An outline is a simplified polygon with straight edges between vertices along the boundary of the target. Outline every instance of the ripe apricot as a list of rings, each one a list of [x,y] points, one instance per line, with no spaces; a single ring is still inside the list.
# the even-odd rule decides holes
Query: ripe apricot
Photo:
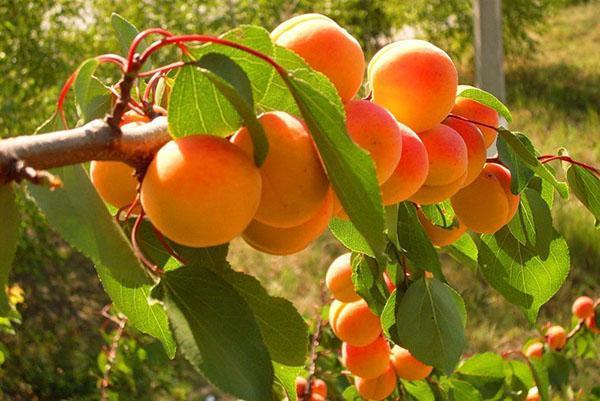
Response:
[[[364,54],[358,41],[344,29],[331,19],[321,14],[311,13],[294,17],[282,23],[271,32],[271,38],[276,44],[291,50],[303,58],[312,68],[328,77],[336,88],[343,102],[347,101],[354,97],[361,86],[365,69],[365,63]]]
[[[457,71],[451,59],[443,50],[428,42],[420,40],[401,40],[384,47],[375,54],[368,67],[368,79],[372,93],[372,101],[390,110],[397,120],[419,133],[433,128],[446,117],[454,105],[458,80]]]
[[[463,187],[463,183],[466,177],[466,173],[456,180],[446,185],[424,185],[413,195],[409,199],[413,202],[423,205],[427,205],[439,203],[449,198],[458,192]]]
[[[543,354],[544,348],[544,347],[543,343],[539,342],[534,342],[528,346],[525,352],[525,355],[529,358],[541,358]]]
[[[269,151],[264,163],[260,168],[263,183],[260,203],[255,219],[260,222],[269,226],[286,228],[298,226],[306,222],[314,216],[322,206],[329,188],[329,183],[312,138],[302,122],[290,114],[276,111],[262,114],[258,119],[265,131],[269,144]],[[253,160],[253,143],[248,131],[244,126],[233,137],[231,141],[242,149]]]
[[[476,101],[467,98],[457,97],[454,105],[451,111],[452,113],[466,118],[470,120],[483,123],[495,127],[499,127],[499,114],[494,110]],[[496,130],[481,125],[477,125],[483,135],[485,147],[488,148],[495,140],[497,136]]]
[[[327,287],[336,299],[343,302],[352,302],[360,300],[361,298],[354,289],[351,277],[352,277],[351,253],[346,253],[336,258],[330,265],[326,274],[325,281]]]
[[[420,380],[426,378],[433,371],[433,367],[425,364],[415,358],[408,350],[396,345],[393,347],[392,352],[391,361],[398,376],[399,377],[406,380]]]
[[[92,161],[90,165],[90,178],[94,186],[103,200],[108,203],[117,208],[122,208],[133,203],[137,195],[138,180],[134,177],[135,169],[125,163],[113,161]],[[134,212],[139,213],[138,207]]]
[[[347,130],[350,136],[356,144],[369,153],[375,164],[377,179],[380,184],[384,182],[390,177],[400,161],[402,150],[402,133],[398,124],[392,114],[381,106],[366,100],[351,100],[345,104]]]
[[[430,221],[427,218],[420,209],[416,212],[419,220],[427,235],[433,244],[440,247],[447,246],[458,240],[466,231],[467,227],[458,220],[458,225],[451,228],[445,228],[435,225]]]
[[[375,378],[369,379],[358,377],[355,380],[355,385],[358,392],[363,398],[372,401],[380,401],[390,396],[396,388],[396,376],[391,365],[388,365],[387,370],[381,375]]]
[[[378,316],[371,311],[365,301],[361,300],[349,303],[345,303],[335,300],[331,304],[329,316],[330,325],[335,335],[343,341],[353,346],[359,347],[368,345],[377,339],[381,333],[381,324]]]
[[[451,198],[452,206],[459,220],[470,229],[478,233],[492,234],[500,229],[512,219],[518,207],[520,196],[512,194],[510,187],[511,174],[509,170],[503,166],[493,163],[487,163],[479,176],[469,185],[463,188]]]
[[[585,319],[594,314],[594,302],[592,298],[585,296],[579,296],[574,302],[572,306],[572,312],[577,318],[581,319]]]
[[[525,401],[539,401],[541,400],[541,396],[540,395],[537,387],[533,387],[531,388],[530,388],[526,397]]]
[[[380,335],[376,340],[365,346],[353,346],[347,343],[342,343],[342,361],[345,367],[353,374],[366,379],[370,379],[379,376],[385,372],[389,366],[390,348],[387,340]]]
[[[400,161],[391,176],[381,187],[383,202],[386,206],[399,203],[409,198],[413,195],[421,188],[424,183],[429,171],[429,161],[427,151],[419,136],[410,129],[402,124],[399,124],[402,135],[402,151]]]
[[[275,227],[264,224],[254,219],[244,231],[242,237],[252,247],[260,251],[274,255],[289,255],[300,251],[306,248],[310,243],[321,235],[327,228],[332,216],[333,206],[333,195],[328,195],[322,203],[321,207],[314,216],[307,221],[297,226],[285,228]]]
[[[600,328],[598,328],[596,321],[596,317],[595,313],[592,315],[585,319],[585,324],[586,326],[592,333],[596,334],[600,334]]]
[[[206,247],[226,243],[243,232],[255,214],[260,200],[261,188],[261,176],[251,159],[247,157],[241,149],[224,139],[212,136],[203,135],[185,137],[168,142],[158,152],[149,166],[141,187],[141,203],[148,216],[157,229],[173,241],[190,247]]]
[[[551,349],[556,350],[562,349],[565,345],[567,340],[567,334],[564,328],[560,326],[556,325],[548,328],[545,335],[548,345]]]
[[[467,147],[467,175],[463,184],[463,186],[469,185],[471,183],[476,179],[486,162],[486,148],[481,131],[473,124],[454,118],[448,118],[442,123],[452,128],[461,136]]]
[[[311,392],[311,396],[308,401],[324,401],[327,394],[327,387],[326,383],[322,380],[317,378],[312,380]],[[295,381],[296,387],[296,393],[299,399],[303,401],[303,397],[306,392],[308,385],[308,381],[303,377],[297,377]]]

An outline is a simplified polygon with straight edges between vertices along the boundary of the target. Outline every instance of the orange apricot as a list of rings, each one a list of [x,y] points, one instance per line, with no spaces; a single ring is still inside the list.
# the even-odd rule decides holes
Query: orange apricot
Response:
[[[103,200],[108,203],[117,208],[122,208],[133,203],[137,195],[138,181],[134,175],[136,169],[124,163],[113,161],[92,161],[90,165],[90,178],[94,186]],[[138,207],[136,213],[140,212]]]
[[[451,59],[443,50],[428,42],[421,40],[401,40],[384,47],[375,54],[368,67],[368,79],[372,93],[372,101],[390,110],[397,120],[419,133],[433,128],[446,117],[454,105],[458,81],[457,71]]]
[[[265,131],[269,144],[269,151],[264,163],[260,168],[263,183],[260,203],[255,219],[259,222],[269,226],[286,228],[298,226],[312,218],[322,206],[329,189],[329,183],[312,138],[302,122],[295,117],[284,112],[270,112],[260,115],[259,120]],[[252,160],[253,156],[253,145],[251,137],[247,129],[243,126],[233,137],[231,141],[242,149]]]
[[[480,122],[495,127],[499,127],[499,114],[494,110],[476,101],[467,98],[457,97],[454,105],[451,111],[452,113],[466,118],[472,121]],[[497,136],[497,132],[493,129],[482,125],[477,125],[482,133],[484,139],[484,143],[486,148],[493,144]]]
[[[463,187],[463,183],[466,177],[466,173],[456,180],[446,185],[424,185],[413,195],[409,199],[413,202],[423,205],[427,205],[439,203],[449,198],[458,192]]]
[[[572,312],[577,318],[582,319],[586,319],[594,314],[594,301],[592,298],[585,296],[579,296],[574,302],[572,306]]]
[[[356,95],[362,83],[365,69],[365,63],[364,54],[358,41],[344,29],[331,19],[321,14],[311,13],[294,17],[282,23],[271,32],[271,39],[277,44],[294,52],[303,58],[312,68],[328,77],[336,88],[341,98],[345,103]]]
[[[260,251],[274,255],[289,255],[300,251],[306,248],[310,243],[321,235],[327,228],[332,216],[333,199],[333,195],[328,195],[323,202],[321,207],[314,216],[307,221],[297,226],[284,228],[270,226],[262,223],[257,220],[253,220],[244,231],[242,237],[252,247]]]
[[[593,333],[596,334],[600,334],[600,328],[598,328],[596,321],[596,315],[594,312],[594,314],[585,319],[585,324],[588,329]]]
[[[417,192],[423,185],[427,177],[429,170],[429,161],[427,151],[421,139],[410,129],[402,124],[399,124],[402,135],[402,151],[400,160],[396,168],[390,177],[381,187],[383,202],[386,206],[399,203],[409,198]]]
[[[525,355],[529,358],[541,358],[543,354],[544,348],[544,347],[543,343],[539,342],[533,342],[535,343],[530,344],[525,351]]]
[[[445,228],[437,226],[428,219],[420,209],[416,212],[419,220],[427,235],[433,244],[433,245],[441,247],[450,245],[456,241],[466,232],[467,228],[459,220],[457,225],[451,228]]]
[[[369,153],[375,164],[377,179],[380,184],[384,182],[390,177],[400,161],[402,150],[402,133],[398,124],[392,114],[381,106],[366,100],[352,100],[345,104],[347,130],[350,136],[356,144]]]
[[[379,317],[371,311],[365,301],[361,300],[349,303],[345,303],[335,300],[331,304],[329,315],[329,323],[335,335],[343,341],[353,346],[361,347],[369,344],[376,340],[380,335],[382,330]]]
[[[360,300],[361,298],[356,292],[353,285],[352,278],[351,253],[345,253],[334,260],[329,267],[325,279],[326,286],[337,300],[344,302],[352,302]]]
[[[365,346],[353,346],[347,343],[342,343],[342,361],[345,367],[353,374],[366,379],[370,379],[379,376],[385,372],[389,366],[390,348],[387,340],[380,335],[376,340]]]
[[[509,170],[499,164],[487,163],[479,176],[469,185],[463,188],[451,198],[452,206],[458,219],[468,228],[478,233],[492,234],[500,229],[512,219],[518,207],[520,196],[512,194],[510,188],[511,175]]]
[[[388,365],[387,370],[382,374],[376,378],[368,379],[356,377],[355,384],[358,393],[364,398],[371,401],[380,401],[390,396],[396,388],[396,376],[391,365]]]
[[[545,337],[549,347],[554,350],[558,350],[563,348],[566,344],[567,338],[567,334],[564,328],[560,326],[556,325],[550,327],[546,332]]]
[[[429,172],[425,181],[425,185],[436,186],[447,185],[463,176],[466,173],[468,165],[468,157],[466,144],[460,135],[453,129],[445,125],[440,124],[425,132],[419,133],[419,136],[423,142],[428,153],[429,165]]]
[[[322,380],[317,378],[312,380],[311,392],[311,396],[308,401],[324,401],[327,394],[327,384]],[[302,398],[306,392],[308,385],[308,381],[303,377],[297,377],[295,381],[296,389],[296,393],[300,400],[304,400]]]
[[[392,352],[391,361],[398,377],[407,380],[420,380],[426,378],[433,371],[433,367],[425,364],[415,358],[408,350],[396,345],[393,347]]]
[[[463,186],[469,185],[471,183],[476,179],[485,164],[487,155],[484,141],[482,133],[474,124],[454,118],[448,118],[442,123],[452,128],[461,136],[467,147],[467,175]]]
[[[183,245],[194,247],[206,247],[226,243],[243,232],[254,216],[259,205],[261,190],[261,175],[251,159],[238,147],[224,139],[213,136],[203,135],[185,137],[168,142],[158,152],[149,166],[141,187],[141,203],[149,218],[158,230],[170,239]]]

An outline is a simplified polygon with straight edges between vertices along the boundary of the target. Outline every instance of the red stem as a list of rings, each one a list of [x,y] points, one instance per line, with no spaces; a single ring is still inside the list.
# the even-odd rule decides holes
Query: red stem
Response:
[[[78,70],[75,70],[69,77],[63,86],[59,95],[56,108],[60,116],[65,129],[68,129],[66,118],[64,111],[64,104],[66,97],[78,74]]]
[[[154,274],[161,277],[164,273],[162,269],[148,260],[141,250],[141,249],[137,240],[137,235],[145,214],[143,208],[140,213],[136,219],[131,233],[131,240],[133,249],[135,254],[140,261]]]
[[[177,68],[179,68],[188,64],[182,61],[178,61],[152,70],[142,72],[138,74],[138,76],[144,78],[159,73],[165,73]]]
[[[187,265],[187,262],[173,250],[173,248],[169,245],[164,236],[157,228],[152,225],[153,230],[155,235],[161,244],[167,251],[168,253],[178,261],[184,265]]]
[[[174,34],[167,30],[160,28],[152,28],[141,32],[135,37],[129,49],[127,60],[126,59],[128,69],[133,64],[137,48],[146,37],[153,34],[158,34],[168,38],[174,36]],[[178,45],[184,54],[189,54],[189,52],[183,43]]]
[[[568,162],[575,165],[579,166],[600,176],[600,170],[592,166],[582,162],[575,160],[568,156],[548,155],[543,155],[538,157],[542,164],[557,160]]]

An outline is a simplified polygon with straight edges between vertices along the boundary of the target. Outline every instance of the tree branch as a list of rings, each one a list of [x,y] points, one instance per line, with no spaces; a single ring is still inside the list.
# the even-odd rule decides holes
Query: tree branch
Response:
[[[80,127],[69,130],[59,131],[37,135],[22,136],[0,140],[0,185],[23,179],[22,171],[24,167],[36,170],[44,170],[96,160],[105,160],[122,161],[136,168],[144,168],[159,148],[171,139],[168,132],[167,117],[158,117],[149,123],[139,126],[125,127],[122,132],[110,126],[106,120],[98,119]]]

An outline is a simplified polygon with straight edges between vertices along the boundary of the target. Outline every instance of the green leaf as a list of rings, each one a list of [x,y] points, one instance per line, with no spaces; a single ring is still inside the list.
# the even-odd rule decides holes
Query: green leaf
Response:
[[[509,222],[508,227],[512,235],[523,245],[536,250],[542,258],[546,258],[553,232],[551,211],[546,203],[542,198],[539,193],[532,189],[528,188],[523,191],[518,209],[513,219]]]
[[[273,367],[276,381],[284,390],[286,394],[289,401],[297,401],[297,397],[296,390],[295,380],[300,374],[303,368],[302,366],[288,366],[277,363],[273,363]]]
[[[400,250],[400,246],[397,229],[398,221],[398,206],[396,203],[395,205],[385,206],[385,215],[386,229],[387,235],[391,243],[395,246],[397,250]]]
[[[334,217],[329,224],[329,228],[332,233],[344,246],[352,251],[365,254],[371,257],[375,257],[374,253],[367,242],[354,226],[351,221]]]
[[[407,349],[418,359],[441,370],[447,374],[451,373],[458,362],[466,345],[466,340],[464,330],[464,304],[460,305],[455,301],[461,297],[449,286],[436,279],[421,278],[412,284],[401,299],[396,311],[395,332],[390,332],[392,340]],[[384,326],[390,327],[390,321],[384,321]],[[382,320],[390,316],[384,312]]]
[[[0,213],[2,217],[2,222],[0,226],[0,317],[6,317],[11,309],[7,296],[6,289],[8,282],[9,274],[11,270],[19,238],[20,215],[15,200],[15,194],[12,184],[0,185]]]
[[[363,399],[358,392],[358,391],[355,386],[348,386],[344,391],[342,395],[344,400],[347,401],[363,401]]]
[[[427,382],[423,380],[415,381],[411,381],[401,380],[402,385],[405,391],[416,401],[435,401],[435,396],[430,386]]]
[[[145,273],[123,232],[117,225],[96,192],[82,166],[70,166],[53,170],[52,173],[61,177],[65,187],[53,191],[33,185],[28,186],[29,191],[40,208],[46,216],[50,224],[67,242],[92,260],[105,290],[118,310],[127,316],[130,322],[135,328],[160,340],[169,356],[173,357],[175,353],[175,343],[169,328],[166,314],[161,305],[150,303],[149,296],[150,290],[154,283]]]
[[[127,56],[129,51],[130,46],[136,36],[139,32],[137,28],[123,17],[116,13],[112,13],[111,18],[111,25],[117,37],[120,47],[122,55]],[[144,48],[146,46],[141,46],[138,48],[138,52]]]
[[[571,363],[563,353],[551,352],[545,352],[542,358],[543,362],[546,366],[548,371],[549,381],[552,386],[558,388],[563,388],[569,386],[569,377],[571,369]]]
[[[387,301],[387,288],[383,276],[383,270],[374,258],[361,254],[354,254],[352,257],[352,282],[357,293],[366,301],[370,308],[378,315],[380,315]]]
[[[478,252],[476,243],[468,233],[464,233],[457,241],[450,245],[442,248],[444,252],[445,252],[457,261],[466,265],[475,271],[477,267]]]
[[[272,389],[274,374],[268,352],[260,333],[259,327],[249,306],[234,288],[220,276],[207,269],[197,266],[186,266],[166,273],[162,278],[159,290],[152,292],[164,303],[179,346],[187,360],[212,383],[224,391],[248,401],[264,401],[272,399]]]
[[[600,179],[591,172],[581,167],[572,164],[567,171],[567,180],[574,194],[593,215],[596,219],[596,226],[600,227]]]
[[[458,226],[458,220],[457,220],[449,198],[441,203],[429,205],[421,205],[421,210],[427,219],[433,224],[437,226],[449,229]]]
[[[307,125],[314,139],[326,168],[329,178],[340,201],[355,227],[365,239],[379,261],[383,261],[386,244],[384,214],[380,191],[376,180],[374,164],[370,156],[356,145],[347,134],[341,103],[334,103],[308,83],[292,75],[285,77],[287,84],[295,99]]]
[[[507,382],[510,386],[511,390],[518,392],[522,392],[526,393],[530,388],[534,386],[534,381],[531,370],[528,365],[524,362],[516,360],[506,361]]]
[[[548,371],[542,359],[529,359],[529,362],[533,378],[537,388],[542,401],[550,401],[549,389],[550,385]]]
[[[534,175],[534,171],[523,162],[512,147],[508,146],[505,139],[500,136],[497,140],[498,155],[500,160],[511,172],[511,192],[514,194],[519,194],[528,184]],[[528,137],[518,132],[515,136],[532,154],[535,154],[535,149]]]
[[[241,68],[236,63],[226,56],[216,53],[209,53],[200,58],[196,63],[206,76],[219,90],[235,108],[244,121],[253,142],[254,158],[257,166],[261,166],[267,155],[269,146],[266,135],[262,126],[255,115],[251,84],[247,76]]]
[[[462,364],[457,370],[457,372],[463,375],[499,379],[504,379],[504,374],[503,370],[504,360],[500,355],[490,352],[485,352],[487,353],[473,355]]]
[[[111,95],[107,88],[93,75],[100,63],[97,59],[89,59],[81,64],[77,72],[77,76],[73,85],[76,101],[84,123],[88,122],[94,119],[104,117],[110,111],[111,103]]]
[[[398,227],[397,229],[400,246],[406,251],[406,255],[416,269],[432,272],[436,278],[445,281],[438,255],[430,240],[419,221],[416,212],[415,206],[409,202],[401,202],[398,208]]]
[[[457,97],[461,97],[471,99],[483,104],[495,110],[509,122],[512,122],[512,116],[510,112],[506,106],[498,99],[494,95],[481,89],[472,86],[466,85],[459,85],[457,91]]]
[[[534,151],[533,151],[519,139],[519,138],[525,134],[514,133],[501,127],[498,131],[500,136],[509,147],[513,150],[515,154],[524,164],[530,168],[539,176],[553,185],[561,196],[566,199],[568,196],[568,186],[563,182],[559,182],[555,176],[548,167],[540,163]]]
[[[540,256],[536,249],[532,249],[521,244],[511,234],[509,228],[505,227],[493,235],[482,235],[478,247],[479,251],[478,260],[480,268],[488,282],[510,302],[518,306],[524,311],[530,322],[535,322],[540,307],[552,297],[564,283],[570,269],[569,251],[566,241],[553,229],[548,233],[550,239],[544,256]]]
[[[449,397],[449,401],[478,401],[482,400],[482,396],[480,392],[473,385],[468,382],[455,379],[449,379],[449,389],[448,393]]]

